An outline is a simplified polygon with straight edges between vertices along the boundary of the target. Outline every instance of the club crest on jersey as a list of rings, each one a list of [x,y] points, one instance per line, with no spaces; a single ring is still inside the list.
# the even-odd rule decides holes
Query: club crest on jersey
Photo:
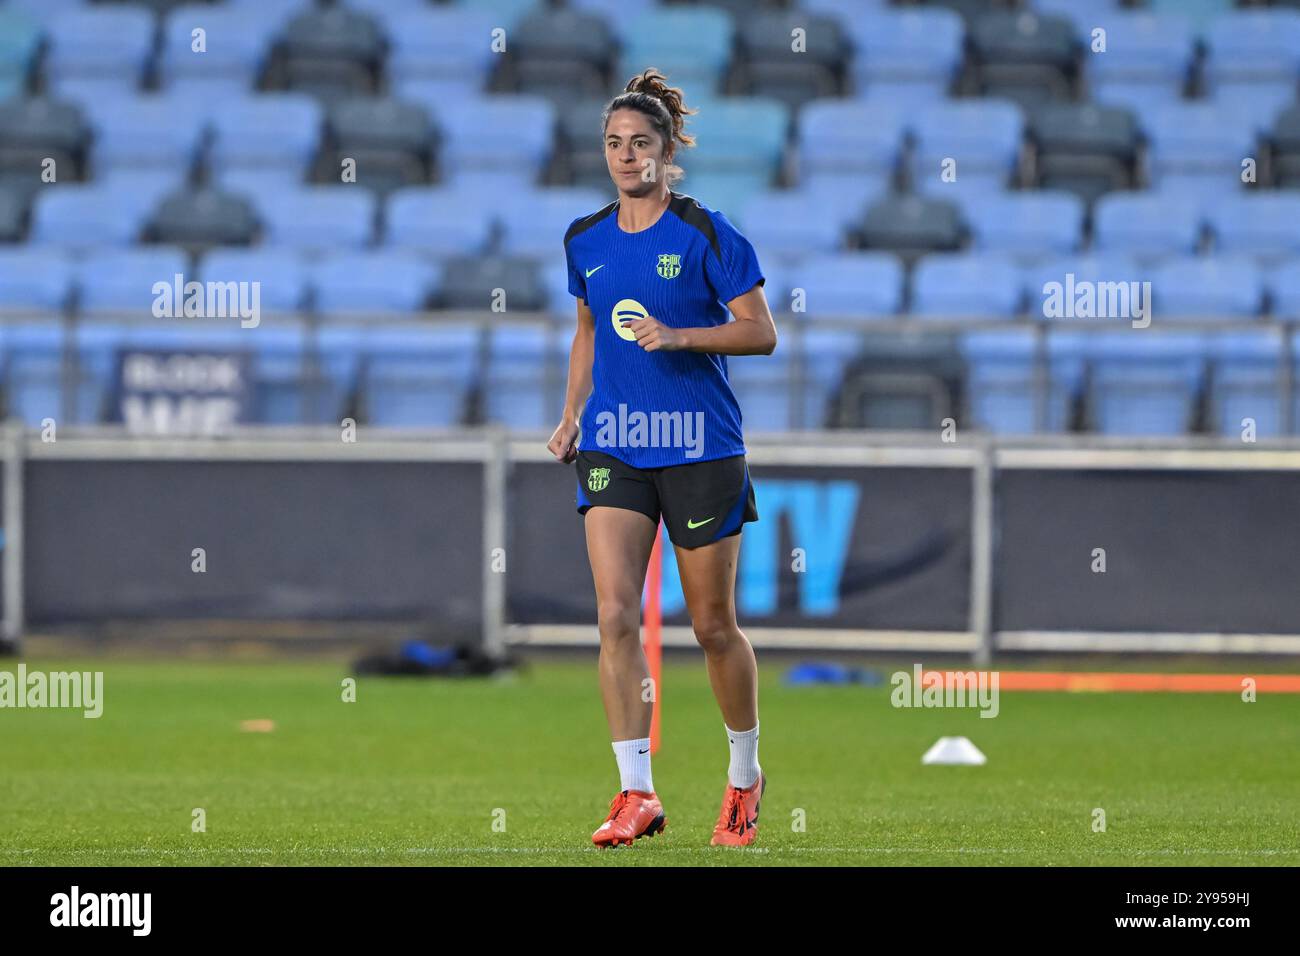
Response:
[[[681,258],[680,254],[660,254],[658,258],[658,264],[657,271],[660,276],[666,279],[671,279],[679,275],[681,271]]]
[[[589,469],[587,482],[589,491],[594,493],[601,491],[606,488],[609,482],[610,469],[607,467]]]

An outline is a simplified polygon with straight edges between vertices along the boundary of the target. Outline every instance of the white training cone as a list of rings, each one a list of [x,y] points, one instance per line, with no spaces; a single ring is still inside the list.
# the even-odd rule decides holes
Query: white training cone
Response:
[[[922,764],[955,765],[982,765],[986,763],[986,756],[965,736],[956,736],[954,737],[941,737],[922,757]]]

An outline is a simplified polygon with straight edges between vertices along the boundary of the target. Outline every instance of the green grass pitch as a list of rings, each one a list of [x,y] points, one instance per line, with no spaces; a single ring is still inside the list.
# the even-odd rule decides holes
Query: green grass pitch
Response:
[[[975,710],[893,709],[888,686],[788,688],[779,684],[783,665],[761,659],[761,758],[769,779],[756,848],[739,850],[707,846],[726,780],[727,744],[701,659],[671,658],[663,670],[663,742],[654,764],[655,783],[669,818],[666,833],[619,850],[596,850],[589,841],[618,785],[600,700],[592,661],[539,662],[506,678],[474,680],[359,678],[356,703],[342,702],[343,664],[28,660],[28,670],[104,670],[104,715],[96,721],[67,710],[0,710],[0,864],[5,865],[861,865],[1297,865],[1300,848],[1300,695],[1266,695],[1248,704],[1235,695],[1002,693],[999,716],[984,720]],[[989,757],[984,767],[922,767],[919,757],[940,735],[968,735]],[[241,732],[241,720],[273,719],[270,733]],[[191,832],[195,808],[206,813],[206,833]],[[1093,832],[1093,808],[1105,810],[1106,832]]]

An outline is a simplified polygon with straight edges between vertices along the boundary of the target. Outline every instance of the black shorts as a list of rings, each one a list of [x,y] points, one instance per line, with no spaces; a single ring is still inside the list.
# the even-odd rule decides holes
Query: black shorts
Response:
[[[609,506],[643,513],[657,524],[661,514],[673,545],[685,548],[696,548],[739,533],[744,522],[759,520],[745,455],[651,469],[637,469],[603,452],[579,450],[576,463],[578,478],[576,505],[581,515],[594,506]]]

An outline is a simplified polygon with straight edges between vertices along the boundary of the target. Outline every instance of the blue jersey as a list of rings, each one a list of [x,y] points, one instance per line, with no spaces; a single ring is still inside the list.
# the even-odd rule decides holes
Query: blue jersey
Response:
[[[617,225],[618,201],[572,223],[564,236],[570,293],[585,300],[595,317],[593,390],[581,417],[580,449],[601,451],[638,468],[659,468],[744,454],[740,408],[728,381],[727,356],[687,350],[645,352],[621,321],[652,316],[664,325],[678,328],[719,326],[730,320],[724,304],[764,282],[754,249],[722,213],[707,209],[691,197],[674,192],[659,220],[650,228],[631,234]]]

